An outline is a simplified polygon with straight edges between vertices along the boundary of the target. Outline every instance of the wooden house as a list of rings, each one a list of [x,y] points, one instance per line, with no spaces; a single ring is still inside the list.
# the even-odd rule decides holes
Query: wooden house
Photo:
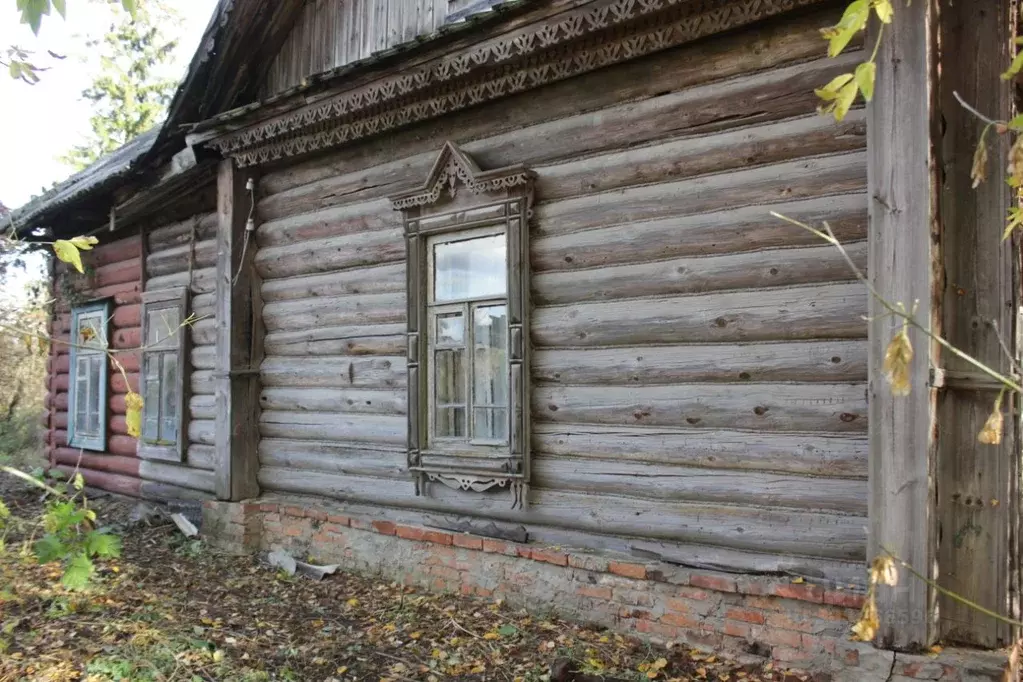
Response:
[[[819,30],[838,21],[845,3],[821,0],[310,0],[221,2],[164,125],[14,213],[20,229],[99,236],[85,277],[55,267],[55,340],[49,369],[49,464],[82,472],[91,486],[145,498],[206,500],[207,524],[225,546],[310,548],[355,567],[430,586],[545,605],[647,635],[771,654],[783,664],[814,668],[855,665],[867,653],[846,641],[865,588],[865,561],[885,547],[943,584],[1009,616],[1019,607],[1018,438],[1012,418],[1001,446],[980,446],[975,438],[997,392],[968,368],[914,336],[913,393],[893,398],[881,376],[881,357],[898,323],[873,303],[839,251],[771,213],[829,226],[876,288],[986,362],[1007,369],[996,330],[1015,345],[1018,260],[999,238],[1010,195],[997,172],[976,194],[970,190],[969,161],[979,130],[951,96],[955,90],[989,114],[1007,117],[1011,104],[997,78],[1009,56],[1008,1],[979,16],[949,0],[899,5],[878,54],[878,97],[840,122],[816,114],[815,89],[870,56],[862,46],[829,60]],[[905,650],[945,640],[994,647],[1009,643],[1012,632],[907,577],[898,588],[879,588],[880,645]],[[131,389],[144,397],[142,438],[127,436],[124,395]],[[120,368],[82,341],[119,350]],[[977,54],[970,71],[961,67],[961,53]],[[184,333],[160,335],[193,316]]]

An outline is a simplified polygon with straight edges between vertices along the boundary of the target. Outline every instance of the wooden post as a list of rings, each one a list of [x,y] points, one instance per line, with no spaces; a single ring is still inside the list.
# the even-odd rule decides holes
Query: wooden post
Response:
[[[218,171],[218,216],[216,294],[216,472],[216,492],[218,499],[235,501],[258,496],[257,472],[259,365],[262,356],[261,307],[258,297],[259,282],[252,263],[256,248],[254,233],[249,235],[249,244],[245,249],[246,225],[252,199],[246,188],[246,179],[254,176],[240,172],[229,159],[221,162]]]
[[[933,156],[935,75],[934,0],[921,0],[907,5],[899,3],[893,22],[886,28],[880,51],[875,96],[868,108],[869,277],[881,296],[917,309],[916,316],[921,322],[935,321],[939,312],[933,301],[939,288],[937,185]],[[893,397],[882,370],[886,347],[900,324],[871,299],[869,331],[869,559],[888,549],[924,575],[932,575],[935,552],[932,477],[935,459],[935,392],[928,384],[934,348],[921,333],[911,333],[915,351],[912,366],[912,393],[905,397]],[[897,588],[879,587],[877,605],[882,619],[876,642],[884,648],[911,649],[930,644],[934,638],[933,594],[926,584],[903,573]]]
[[[1009,372],[1009,361],[998,340],[999,331],[1008,349],[1014,346],[1014,322],[1018,285],[1011,242],[1003,242],[1001,237],[1013,193],[1004,180],[1009,140],[990,131],[987,136],[990,152],[987,181],[974,190],[970,174],[973,156],[984,123],[960,105],[953,92],[990,118],[1011,119],[1013,86],[998,77],[1011,61],[1012,17],[1010,0],[992,0],[978,4],[940,0],[940,41],[941,49],[940,112],[944,122],[940,144],[942,177],[940,212],[943,228],[943,261],[945,276],[942,315],[947,340],[1000,372]],[[978,444],[977,436],[990,413],[1000,386],[963,361],[944,353],[941,366],[945,379],[938,396],[937,515],[939,534],[937,557],[939,584],[998,613],[1010,616],[1011,575],[1018,563],[1011,548],[1015,535],[1012,524],[1018,492],[1018,442],[1011,409],[1018,401],[1006,399],[1007,417],[1003,443],[999,446]],[[994,648],[1011,644],[1012,629],[954,600],[939,597],[940,636],[941,640]]]

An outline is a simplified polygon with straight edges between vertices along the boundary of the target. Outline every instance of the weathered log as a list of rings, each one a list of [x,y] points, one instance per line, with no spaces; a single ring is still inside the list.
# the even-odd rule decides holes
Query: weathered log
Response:
[[[384,294],[365,294],[336,297],[318,297],[266,303],[263,308],[263,320],[268,332],[337,326],[350,326],[394,323],[405,320],[405,293],[388,293]]]
[[[194,444],[211,445],[215,445],[215,420],[209,420],[191,419],[188,425],[188,430],[189,442]]]
[[[662,500],[733,503],[737,500],[755,500],[757,505],[801,509],[839,511],[867,516],[867,482],[861,479],[817,478],[782,474],[669,466],[644,462],[569,458],[546,456],[534,456],[532,466],[532,482],[542,488],[580,492],[596,495],[624,495]]]
[[[138,372],[140,367],[141,355],[141,351],[132,351],[127,350],[123,351],[114,351],[110,353],[111,359],[110,365],[111,371],[115,373],[119,371],[117,366],[118,362],[126,372]]]
[[[147,292],[186,286],[188,282],[187,268],[177,272],[156,277],[150,277],[146,283]],[[215,268],[211,267],[203,268],[195,267],[192,272],[191,291],[195,293],[208,293],[215,291]]]
[[[557,423],[665,426],[675,427],[751,429],[756,431],[865,432],[867,428],[867,404],[863,385],[850,384],[679,384],[675,385],[631,387],[573,386],[564,387],[542,386],[533,390],[532,411],[535,420]]]
[[[194,226],[197,236],[197,241],[210,240],[215,236],[217,224],[217,217],[215,211],[190,217],[184,220],[162,226],[147,231],[146,237],[150,253],[189,243]]]
[[[363,356],[349,357],[321,356],[312,361],[299,357],[287,357],[269,356],[263,362],[260,369],[261,384],[266,387],[344,388],[348,387],[369,388],[402,388],[406,381],[406,365],[404,357],[369,357]]]
[[[137,440],[131,436],[123,435],[112,435],[108,437],[107,451],[113,454],[127,456],[135,456],[137,452]]]
[[[187,447],[186,462],[188,467],[204,470],[213,471],[215,467],[215,446],[192,444]]]
[[[825,285],[759,290],[755,295],[745,291],[655,299],[645,299],[539,308],[534,311],[532,329],[533,341],[540,346],[592,346],[690,342],[694,343],[826,338],[863,338],[866,333],[865,313],[867,295],[861,284],[857,282]]]
[[[264,347],[267,355],[308,356],[337,355],[404,355],[407,343],[405,323],[395,324],[358,327],[331,327],[294,331],[285,331],[267,334],[264,340]]]
[[[68,373],[59,373],[51,375],[49,386],[51,391],[69,391],[70,377]]]
[[[260,415],[260,434],[266,438],[278,438],[356,442],[370,442],[403,445],[406,439],[407,419],[402,416],[362,415],[340,415],[336,413],[302,412],[281,412],[266,410]]]
[[[347,296],[365,294],[398,293],[405,291],[405,263],[394,263],[384,265],[356,268],[334,273],[288,278],[263,282],[262,293],[264,301],[269,302],[316,297]]]
[[[115,330],[111,336],[110,344],[113,349],[135,349],[141,347],[141,327],[134,327],[132,328],[124,328]]]
[[[212,317],[207,317],[198,321],[191,325],[190,329],[192,336],[192,342],[195,346],[212,345],[216,343],[216,320]]]
[[[770,210],[817,226],[826,219],[841,242],[850,242],[866,238],[866,195],[859,193],[760,206],[729,209],[714,213],[618,225],[532,240],[532,267],[538,271],[574,268],[590,268],[679,257],[734,253],[789,246],[820,246],[820,239],[807,231],[771,216]]]
[[[533,278],[534,301],[555,304],[673,294],[687,294],[734,289],[758,289],[764,287],[797,285],[855,279],[855,275],[840,252],[831,245],[813,247],[781,249],[668,260],[630,265],[611,266],[582,272],[575,270],[540,273]],[[845,245],[849,255],[862,270],[866,269],[867,242],[862,241]]]
[[[198,369],[214,369],[216,365],[215,346],[196,346],[191,349],[190,359],[191,365],[193,370]]]
[[[304,411],[399,415],[406,414],[406,392],[403,388],[396,390],[363,390],[353,389],[307,388],[265,388],[260,395],[260,405],[262,409],[281,411]]]
[[[262,466],[259,473],[260,486],[265,490],[332,497],[345,500],[398,507],[428,509],[488,517],[494,519],[639,538],[701,543],[759,552],[769,547],[773,552],[862,561],[865,555],[864,518],[860,516],[719,504],[712,505],[675,502],[531,488],[527,507],[523,510],[512,509],[508,495],[469,496],[439,484],[431,484],[426,495],[414,496],[411,481],[402,486],[393,480]]]
[[[257,240],[260,247],[291,244],[312,239],[320,239],[390,229],[401,225],[400,218],[386,198],[372,199],[367,202],[327,208],[305,213],[283,207],[283,217],[265,222],[257,229]]]
[[[867,443],[864,437],[854,434],[782,433],[761,431],[757,433],[725,429],[706,429],[630,426],[579,425],[537,422],[532,426],[533,446],[536,458],[548,455],[650,462],[686,466],[732,469],[865,479],[867,475]]]
[[[142,460],[139,467],[140,476],[145,480],[168,484],[208,493],[214,493],[214,472],[206,470],[197,469],[165,462]]]
[[[114,305],[116,306],[136,304],[141,302],[141,291],[142,285],[140,280],[136,279],[131,281],[100,287],[93,290],[91,294],[97,298],[112,298]]]
[[[403,448],[387,448],[365,444],[335,443],[267,438],[262,438],[258,446],[261,466],[320,471],[335,473],[391,478],[407,477],[406,453]]]
[[[115,262],[97,268],[86,280],[92,289],[101,288],[127,283],[140,282],[142,273],[142,262],[140,256],[126,260]]]
[[[318,207],[336,197],[361,197],[384,183],[384,196],[392,191],[387,178],[376,174],[358,175],[361,170],[378,168],[405,154],[435,153],[438,139],[480,140],[478,150],[468,143],[463,147],[475,155],[497,146],[495,132],[509,136],[526,133],[517,140],[524,153],[545,154],[547,145],[561,144],[564,138],[573,138],[572,131],[542,131],[536,124],[542,120],[565,120],[581,111],[590,112],[628,102],[631,108],[646,100],[655,100],[712,83],[716,92],[750,74],[763,78],[762,72],[795,62],[801,72],[813,68],[804,62],[820,57],[819,27],[834,23],[834,12],[825,10],[765,23],[755,35],[745,31],[671,49],[544,87],[544,107],[537,108],[535,90],[462,112],[458,117],[446,117],[367,140],[342,154],[292,164],[261,177],[261,189],[271,196],[259,203],[260,215],[269,216],[280,214],[270,199],[299,187],[309,186],[305,206]],[[665,109],[674,115],[668,126],[639,125],[627,120],[619,128],[658,137],[665,130],[677,129],[675,121],[689,108],[672,100]],[[792,91],[806,98],[790,113],[778,111],[782,117],[804,114],[814,106],[812,89],[821,82],[818,74]],[[742,124],[743,120],[729,121],[746,99],[738,96],[724,98],[715,94],[721,108],[717,118],[721,126]],[[310,186],[326,179],[348,178],[348,182],[321,189]],[[484,167],[499,167],[513,162],[536,163],[537,158],[524,157],[514,161],[488,162]],[[778,83],[767,83],[769,93],[779,100],[783,90]],[[758,103],[756,110],[763,116],[778,109]],[[621,142],[612,138],[613,147],[639,143],[642,138]],[[416,167],[410,173],[422,177],[426,171]],[[601,130],[602,136],[614,138],[611,130]],[[527,143],[542,138],[544,146]],[[599,119],[591,115],[590,125],[599,124]],[[860,61],[863,55],[850,54]]]
[[[148,255],[146,261],[146,270],[148,274],[154,277],[169,275],[178,272],[187,272],[189,260],[191,256],[193,247],[188,243],[153,252]],[[216,260],[216,245],[214,240],[197,241],[194,245],[194,269],[214,267]]]
[[[69,394],[66,392],[54,392],[52,400],[52,408],[66,413],[69,403]]]
[[[141,304],[128,305],[118,306],[114,309],[111,321],[114,328],[137,327],[141,325]]]
[[[80,473],[88,486],[114,493],[134,497],[140,497],[141,479],[137,477],[83,468],[76,469],[66,465],[59,465],[54,468],[69,477]]]
[[[196,370],[191,373],[190,386],[192,395],[212,395],[215,391],[215,379],[213,370]]]
[[[124,374],[112,369],[109,379],[109,388],[112,393],[126,393],[130,391],[138,393],[139,388],[139,372],[133,372],[130,373],[126,372]]]
[[[111,415],[108,421],[108,429],[109,433],[113,434],[128,435],[128,430],[125,415]]]
[[[48,441],[49,445],[59,448],[68,446],[68,434],[66,430],[60,429],[53,429],[48,432]]]
[[[267,247],[259,250],[255,258],[255,265],[259,274],[266,279],[270,279],[313,274],[353,267],[379,264],[404,260],[405,246],[400,229],[378,231],[310,241],[289,245]]]
[[[138,235],[113,241],[102,242],[96,246],[84,256],[83,261],[96,268],[115,263],[141,257],[141,239]]]
[[[834,382],[866,380],[867,346],[863,340],[787,342],[716,345],[688,345],[579,349],[539,349],[532,356],[532,377],[535,382],[573,385],[645,385],[687,382],[722,382],[769,381]]]
[[[108,403],[109,401],[110,413],[115,414],[122,415],[126,414],[126,401],[125,394],[111,394]]]
[[[143,499],[159,501],[202,501],[215,498],[213,494],[202,491],[170,484],[151,481],[141,480],[140,495]]]
[[[216,419],[216,411],[215,396],[212,394],[197,394],[190,397],[189,404],[189,413],[192,419]]]
[[[666,183],[638,186],[540,204],[535,212],[538,235],[551,236],[602,226],[685,216],[736,208],[863,191],[866,185],[866,152],[856,151],[811,159],[803,159]]]
[[[106,454],[95,454],[72,448],[57,447],[52,454],[55,463],[68,466],[72,468],[78,467],[98,471],[115,473],[135,477],[139,476],[139,468],[140,460],[135,457]]]

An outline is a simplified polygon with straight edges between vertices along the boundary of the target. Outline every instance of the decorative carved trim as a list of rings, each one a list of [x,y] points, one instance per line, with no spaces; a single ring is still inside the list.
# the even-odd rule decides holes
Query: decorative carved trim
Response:
[[[744,25],[822,1],[814,0],[605,0],[564,13],[556,23],[530,25],[455,54],[440,57],[420,67],[392,75],[325,101],[207,141],[223,155],[234,157],[241,166],[249,166],[323,149],[578,75]]]
[[[511,487],[514,507],[524,506],[530,477],[528,359],[529,274],[528,220],[532,202],[534,173],[521,165],[485,171],[451,141],[445,143],[422,186],[391,197],[392,206],[403,214],[406,245],[407,301],[407,376],[408,404],[407,461],[409,470],[416,478],[416,494],[424,494],[427,481],[435,481],[459,490],[482,492],[494,487]],[[483,449],[467,444],[456,453],[429,449],[429,340],[427,336],[427,240],[431,235],[502,225],[507,244],[507,322],[509,435],[507,445]],[[459,194],[460,187],[476,196],[467,202]]]

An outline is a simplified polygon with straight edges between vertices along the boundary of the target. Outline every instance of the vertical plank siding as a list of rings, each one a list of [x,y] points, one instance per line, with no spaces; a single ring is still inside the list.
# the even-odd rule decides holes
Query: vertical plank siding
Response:
[[[64,263],[57,261],[54,271],[58,282],[64,277],[71,287],[55,286],[51,334],[52,338],[47,400],[49,419],[46,445],[50,466],[69,474],[77,469],[90,486],[136,497],[141,495],[140,461],[136,456],[136,439],[127,434],[125,395],[130,389],[137,392],[140,366],[140,353],[135,350],[141,343],[142,240],[138,235],[112,240],[100,233],[100,245],[82,255],[87,274],[80,275]],[[69,447],[68,438],[70,368],[71,306],[102,298],[111,299],[111,317],[108,324],[109,342],[125,372],[124,376],[111,362],[109,367],[106,447],[103,453]]]
[[[366,58],[373,54],[412,40],[417,36],[432,33],[443,25],[446,17],[448,0],[306,0],[302,12],[270,67],[263,86],[263,94],[268,96],[297,85],[306,77]]]
[[[267,173],[262,177],[255,266],[263,282],[266,357],[261,367],[260,484],[264,491],[328,495],[356,502],[478,516],[576,531],[758,552],[766,548],[836,563],[864,559],[867,503],[866,295],[838,254],[805,232],[770,217],[770,209],[808,220],[828,219],[856,262],[865,265],[867,226],[864,112],[855,110],[840,126],[814,114],[814,88],[862,58],[857,52],[836,60],[820,59],[819,27],[835,20],[829,9],[765,24],[752,31],[670,51],[480,107]],[[534,476],[527,510],[511,510],[506,499],[434,488],[417,498],[405,468],[404,249],[399,221],[385,197],[421,181],[447,138],[456,141],[485,168],[527,163],[537,172],[532,242]]]

